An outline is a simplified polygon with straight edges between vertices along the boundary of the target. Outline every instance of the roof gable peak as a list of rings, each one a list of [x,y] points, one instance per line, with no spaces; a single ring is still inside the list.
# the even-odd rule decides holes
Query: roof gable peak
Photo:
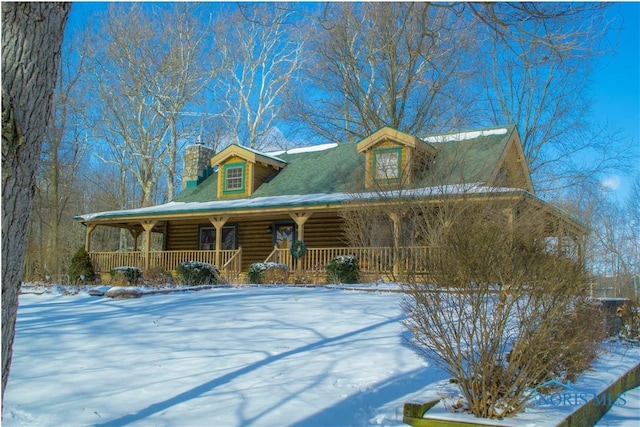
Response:
[[[211,166],[217,166],[225,162],[229,158],[235,156],[239,157],[251,163],[263,163],[275,167],[276,169],[280,169],[286,166],[287,162],[275,156],[264,153],[254,149],[238,145],[239,144],[233,144],[228,146],[219,153],[211,158]]]
[[[357,143],[357,152],[361,153],[385,141],[392,141],[399,144],[413,148],[425,149],[430,152],[433,148],[423,142],[420,138],[400,131],[387,126],[385,126],[363,139]]]

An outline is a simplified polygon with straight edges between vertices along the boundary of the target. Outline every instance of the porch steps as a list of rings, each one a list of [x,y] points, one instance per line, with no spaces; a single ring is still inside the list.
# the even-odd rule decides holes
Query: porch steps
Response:
[[[231,282],[231,284],[246,284],[247,282],[247,273],[245,272],[240,272]]]

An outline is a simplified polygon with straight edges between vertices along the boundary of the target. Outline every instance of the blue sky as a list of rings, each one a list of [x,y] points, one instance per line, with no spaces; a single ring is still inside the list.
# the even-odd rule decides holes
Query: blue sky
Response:
[[[609,42],[614,45],[614,50],[606,55],[594,76],[591,94],[593,101],[593,118],[596,123],[607,123],[622,132],[622,136],[628,145],[628,149],[636,155],[635,175],[640,175],[640,2],[617,2],[612,4],[607,16],[612,22],[612,28],[620,28],[620,32],[609,31]],[[74,2],[71,11],[67,27],[68,32],[80,30],[92,14],[105,10],[107,3],[97,2]],[[608,175],[603,183],[612,190],[614,195],[622,197],[628,192],[632,180],[630,174],[621,173]]]
[[[640,174],[640,3],[636,2],[615,3],[609,11],[609,17],[616,20],[616,26],[620,22],[621,30],[620,34],[611,34],[609,39],[613,42],[618,42],[614,52],[606,56],[601,67],[595,74],[592,89],[594,118],[599,122],[607,122],[622,131],[625,138],[628,142],[629,150],[636,154],[635,174]],[[605,183],[623,196],[629,189],[631,180],[629,175],[610,175]]]

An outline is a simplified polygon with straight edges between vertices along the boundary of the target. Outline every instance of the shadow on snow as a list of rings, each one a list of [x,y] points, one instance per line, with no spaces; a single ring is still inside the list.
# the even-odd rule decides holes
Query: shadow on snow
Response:
[[[228,383],[241,376],[246,375],[260,368],[290,356],[312,351],[337,342],[348,339],[363,333],[400,321],[402,317],[398,316],[369,326],[334,337],[326,338],[320,340],[276,355],[270,356],[200,385],[182,393],[178,394],[163,401],[155,403],[134,413],[96,425],[96,427],[107,426],[119,426],[142,420],[152,415],[165,410],[173,406],[189,401]]]

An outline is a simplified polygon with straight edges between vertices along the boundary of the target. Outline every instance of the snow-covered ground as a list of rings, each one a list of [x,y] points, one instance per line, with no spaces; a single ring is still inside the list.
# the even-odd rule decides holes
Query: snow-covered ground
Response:
[[[640,387],[630,390],[625,393],[616,401],[614,406],[599,420],[596,426],[601,427],[637,427],[640,423]]]
[[[217,288],[199,291],[149,295],[134,299],[113,299],[88,296],[86,290],[76,295],[62,295],[60,287],[52,293],[21,295],[12,369],[4,400],[4,426],[144,425],[165,426],[319,426],[402,425],[402,405],[408,401],[423,402],[450,392],[446,374],[418,356],[406,344],[398,293],[388,292],[393,286],[379,286],[375,292],[322,288],[262,287]],[[640,397],[637,390],[625,394],[626,404],[611,411],[600,426],[637,426]],[[631,350],[604,354],[598,366],[606,375],[610,365],[619,366],[639,360],[640,350]],[[529,415],[527,425],[546,425],[544,419],[538,422]]]

